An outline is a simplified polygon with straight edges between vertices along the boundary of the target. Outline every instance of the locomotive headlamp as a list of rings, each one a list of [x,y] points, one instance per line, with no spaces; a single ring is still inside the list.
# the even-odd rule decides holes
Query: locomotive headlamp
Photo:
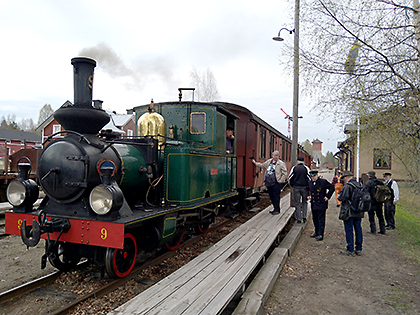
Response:
[[[24,202],[26,190],[24,184],[18,180],[14,180],[8,185],[7,190],[7,198],[9,202],[10,203],[14,206],[19,206]]]
[[[14,180],[8,185],[6,193],[8,201],[15,207],[19,208],[15,210],[31,211],[34,203],[37,199],[39,195],[39,190],[38,186],[35,181],[29,178],[29,171],[32,166],[28,163],[19,163],[18,165],[20,173],[19,178]]]
[[[89,198],[89,202],[91,207],[93,211],[99,215],[103,215],[107,214],[112,210],[119,210],[123,203],[123,193],[117,185],[106,185],[102,184],[95,187],[91,192]]]

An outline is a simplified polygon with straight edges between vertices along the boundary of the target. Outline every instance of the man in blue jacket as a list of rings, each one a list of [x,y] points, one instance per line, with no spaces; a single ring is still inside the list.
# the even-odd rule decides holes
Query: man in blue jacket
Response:
[[[341,207],[339,219],[343,220],[345,232],[346,240],[347,244],[346,251],[341,253],[348,255],[348,256],[361,255],[363,239],[362,227],[361,226],[362,219],[364,216],[364,212],[360,212],[354,211],[351,207],[351,203],[354,190],[357,187],[362,187],[362,185],[355,180],[351,172],[345,171],[341,177],[345,183],[341,191],[338,196],[338,198],[341,202]]]
[[[315,231],[311,236],[312,237],[319,241],[323,240],[324,235],[325,225],[326,211],[328,207],[328,201],[331,197],[334,192],[334,186],[329,182],[325,179],[319,177],[317,170],[310,170],[311,181],[309,183],[309,194],[308,198],[311,202],[312,215]]]

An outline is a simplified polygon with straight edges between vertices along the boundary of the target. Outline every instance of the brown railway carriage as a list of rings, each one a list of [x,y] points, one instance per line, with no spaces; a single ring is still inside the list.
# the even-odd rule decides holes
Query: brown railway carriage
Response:
[[[291,160],[292,146],[292,140],[263,120],[248,109],[242,106],[230,103],[220,102],[216,102],[217,105],[227,109],[241,118],[237,120],[235,136],[237,163],[237,188],[242,191],[248,196],[261,190],[264,185],[264,171],[255,167],[252,162],[252,158],[261,163],[271,157],[271,153],[275,150],[280,151],[280,159],[285,162],[289,172],[292,166]],[[303,156],[305,160],[305,164],[309,166],[312,160],[310,155],[303,148],[299,146],[298,156]]]

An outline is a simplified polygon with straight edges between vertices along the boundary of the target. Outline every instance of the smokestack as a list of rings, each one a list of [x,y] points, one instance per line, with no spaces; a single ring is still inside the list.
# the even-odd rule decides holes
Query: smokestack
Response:
[[[74,68],[74,107],[91,107],[92,103],[93,77],[94,69],[96,66],[96,61],[92,59],[83,57],[75,57],[70,61]]]
[[[85,134],[97,134],[109,121],[109,115],[101,109],[92,107],[93,74],[96,65],[96,61],[90,58],[82,57],[76,57],[71,60],[71,62],[74,68],[74,105],[72,106],[62,107],[54,113],[54,118],[62,125],[65,130],[70,130]]]

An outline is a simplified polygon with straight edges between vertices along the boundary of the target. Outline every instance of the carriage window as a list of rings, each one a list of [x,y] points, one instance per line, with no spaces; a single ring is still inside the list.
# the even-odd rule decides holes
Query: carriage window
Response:
[[[201,113],[196,112],[198,113],[191,113],[190,122],[190,133],[193,134],[204,134],[206,131],[206,115],[207,114],[199,112]]]
[[[274,152],[275,151],[274,147],[275,149],[275,139],[273,134],[270,134],[270,153]]]
[[[261,145],[260,150],[261,148],[260,154],[260,158],[265,158],[266,156],[266,130],[262,129],[260,131],[260,143]]]
[[[282,142],[282,154],[281,159],[285,161],[286,161],[285,149],[286,145],[284,139]]]

